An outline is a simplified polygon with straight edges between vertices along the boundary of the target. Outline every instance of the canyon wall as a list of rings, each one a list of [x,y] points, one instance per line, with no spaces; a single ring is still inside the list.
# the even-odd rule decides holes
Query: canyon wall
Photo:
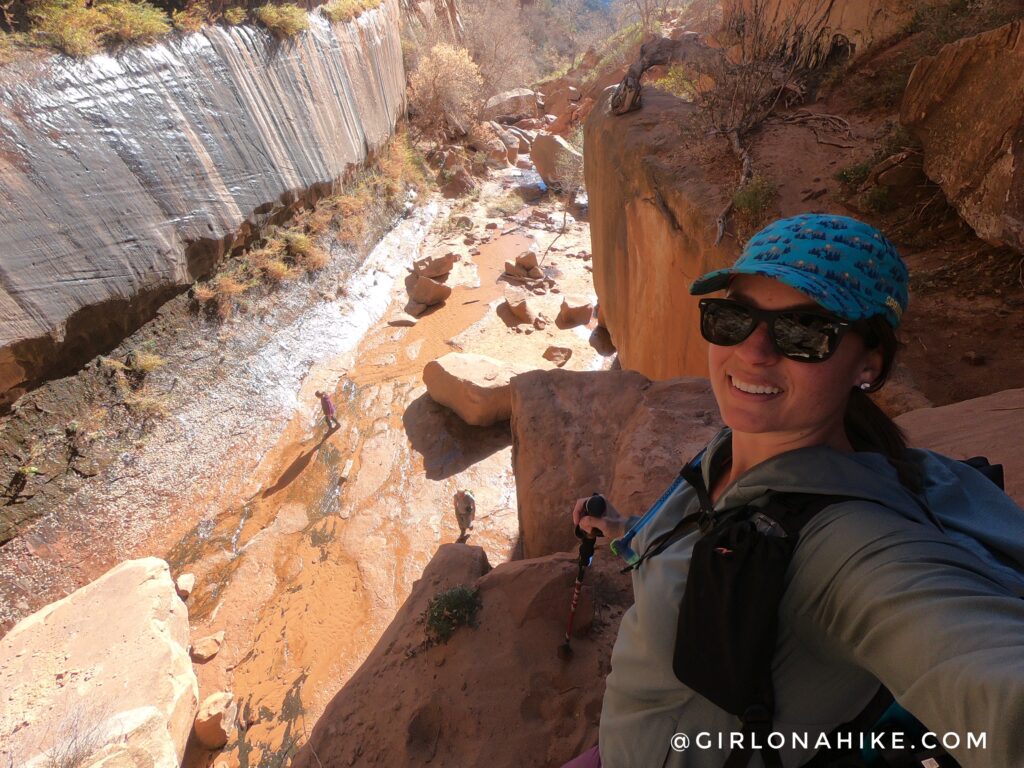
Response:
[[[689,283],[704,272],[731,264],[738,253],[734,238],[715,246],[715,218],[732,192],[710,180],[717,159],[703,154],[695,106],[660,91],[644,87],[642,109],[617,118],[607,110],[611,90],[606,90],[585,123],[585,177],[589,201],[595,289],[600,301],[600,320],[610,333],[623,368],[635,370],[652,379],[707,374],[707,349],[698,331],[697,298],[688,294]]]
[[[1016,21],[994,30],[945,45],[937,55],[922,58],[914,68],[901,105],[901,121],[923,145],[925,173],[940,186],[950,202],[980,237],[993,245],[1005,245],[1024,252],[1024,22]]]
[[[833,0],[730,0],[723,5],[723,30],[716,35],[723,44],[734,44],[746,33],[748,45],[757,46],[749,34],[756,26],[751,20],[759,18],[766,22],[763,28],[769,40],[783,39],[803,65],[819,66],[831,55],[852,57],[861,54],[871,46],[907,28],[913,21],[916,9],[927,4],[921,0],[852,0],[841,2]]]
[[[17,62],[0,70],[0,377],[0,406],[5,406],[40,380],[70,373],[148,320],[160,304],[208,272],[220,257],[304,195],[319,195],[387,140],[405,107],[405,82],[399,34],[398,0],[388,1],[348,23],[333,25],[317,12],[309,14],[310,28],[294,40],[277,41],[264,30],[248,26],[212,27],[150,46],[76,61],[62,56]]]

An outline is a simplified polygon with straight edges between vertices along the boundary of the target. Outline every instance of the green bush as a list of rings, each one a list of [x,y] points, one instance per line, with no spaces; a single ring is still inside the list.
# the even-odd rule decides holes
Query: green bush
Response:
[[[833,177],[847,187],[855,189],[865,182],[873,165],[871,161],[866,161],[841,168]]]
[[[896,206],[890,196],[888,187],[881,185],[875,185],[865,192],[862,198],[862,203],[866,209],[878,213],[885,213],[894,210]]]
[[[665,75],[652,83],[654,87],[658,88],[685,101],[693,101],[696,94],[696,87],[686,68],[680,64],[673,64],[668,70]]]
[[[284,38],[292,38],[308,28],[308,18],[305,10],[293,5],[280,5],[266,4],[256,9],[255,14],[256,19],[268,29],[275,37]]]
[[[775,198],[777,190],[775,185],[760,175],[755,174],[748,182],[734,193],[733,200],[734,209],[752,219],[758,220],[764,217],[768,212]]]
[[[439,593],[432,598],[424,615],[428,640],[445,644],[459,626],[475,626],[476,615],[482,605],[478,590],[461,585]]]

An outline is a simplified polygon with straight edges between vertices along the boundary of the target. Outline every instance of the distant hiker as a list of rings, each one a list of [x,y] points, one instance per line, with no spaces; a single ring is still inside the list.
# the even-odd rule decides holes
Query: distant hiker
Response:
[[[321,407],[324,414],[327,425],[329,429],[337,429],[340,425],[336,418],[336,411],[333,402],[328,393],[317,391],[315,394],[320,400]]]
[[[454,503],[456,516],[460,530],[460,539],[464,539],[467,535],[467,531],[472,528],[475,517],[475,500],[471,492],[467,490],[461,489],[454,496]]]
[[[874,227],[844,216],[806,214],[775,222],[750,238],[735,265],[700,277],[689,288],[695,296],[724,290],[725,297],[699,300],[701,334],[708,343],[709,379],[725,428],[689,463],[651,509],[616,510],[608,501],[602,518],[584,514],[584,497],[573,508],[573,524],[607,538],[632,574],[634,604],[621,619],[604,688],[598,744],[564,768],[635,768],[906,766],[985,768],[1024,764],[1024,512],[982,471],[934,452],[910,447],[899,428],[867,394],[881,388],[894,365],[898,327],[908,303],[908,272],[894,245]],[[986,749],[969,749],[963,734],[986,734]],[[931,742],[927,733],[961,736]]]

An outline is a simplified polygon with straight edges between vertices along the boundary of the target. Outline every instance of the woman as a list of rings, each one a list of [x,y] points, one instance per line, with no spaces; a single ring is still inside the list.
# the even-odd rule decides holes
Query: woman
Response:
[[[699,278],[690,289],[696,295],[725,289],[725,298],[701,300],[701,330],[709,345],[710,379],[726,428],[712,440],[695,464],[716,517],[725,510],[763,503],[771,492],[850,497],[823,508],[802,529],[786,576],[771,667],[775,698],[774,731],[788,736],[778,753],[785,767],[804,765],[815,756],[815,738],[857,718],[885,685],[900,704],[936,734],[957,733],[962,743],[950,751],[963,766],[1024,766],[1024,567],[1024,514],[977,470],[931,452],[908,449],[898,428],[866,396],[883,385],[897,350],[895,333],[907,304],[907,271],[893,245],[874,228],[847,217],[803,215],[773,223],[753,237],[734,266]],[[690,530],[650,556],[651,545],[701,505],[695,487],[683,482],[642,519],[624,517],[611,506],[601,519],[581,515],[583,498],[572,512],[582,529],[615,539],[618,552],[649,554],[633,572],[635,603],[622,619],[607,680],[598,747],[569,765],[641,768],[671,766],[720,768],[730,756],[729,735],[740,731],[738,719],[677,680],[673,668],[679,611],[699,530]],[[967,749],[968,732],[985,735],[985,747]],[[807,747],[791,734],[810,734]],[[757,752],[748,765],[762,765]]]

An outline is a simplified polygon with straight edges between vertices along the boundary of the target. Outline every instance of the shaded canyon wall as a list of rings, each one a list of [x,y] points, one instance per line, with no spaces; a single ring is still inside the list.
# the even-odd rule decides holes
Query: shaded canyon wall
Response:
[[[207,272],[224,253],[311,189],[325,190],[387,140],[405,106],[405,79],[401,54],[398,0],[390,0],[348,23],[332,25],[318,13],[310,14],[310,29],[293,41],[278,41],[254,26],[212,27],[151,46],[76,61],[61,56],[9,65],[0,73],[0,407],[40,380],[72,372],[148,320],[160,304]]]

